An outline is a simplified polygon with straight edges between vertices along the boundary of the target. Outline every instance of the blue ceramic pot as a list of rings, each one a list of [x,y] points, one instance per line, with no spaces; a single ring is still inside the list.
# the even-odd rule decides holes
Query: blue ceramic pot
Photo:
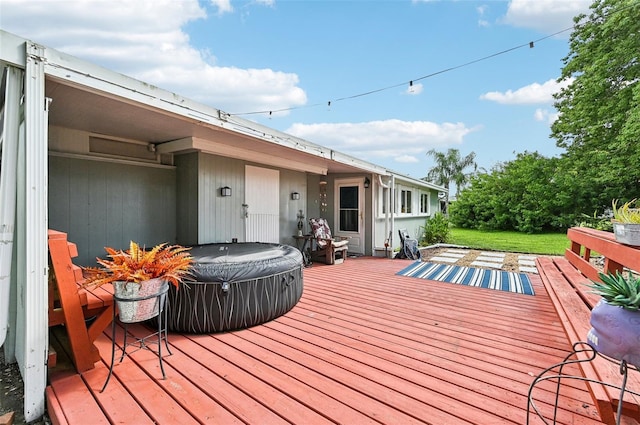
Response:
[[[619,360],[625,360],[630,364],[640,367],[640,311],[630,311],[618,306],[609,305],[606,301],[602,300],[592,309],[590,322],[592,327],[587,336],[587,340],[590,346],[599,352],[609,357]]]

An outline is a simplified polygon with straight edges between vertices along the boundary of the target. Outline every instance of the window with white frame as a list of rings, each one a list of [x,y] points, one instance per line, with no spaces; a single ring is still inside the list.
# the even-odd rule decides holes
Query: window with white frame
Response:
[[[428,191],[424,191],[418,188],[414,188],[398,185],[391,198],[391,204],[389,210],[389,200],[387,190],[379,187],[377,203],[377,209],[379,216],[384,216],[388,210],[392,211],[399,216],[406,215],[417,216],[424,215],[428,215],[430,210],[430,195]]]
[[[420,192],[420,214],[428,214],[429,212],[429,194],[426,192]]]
[[[400,202],[399,200],[400,208],[400,214],[411,214],[413,209],[412,206],[412,191],[407,188],[403,188],[399,191],[400,197]]]

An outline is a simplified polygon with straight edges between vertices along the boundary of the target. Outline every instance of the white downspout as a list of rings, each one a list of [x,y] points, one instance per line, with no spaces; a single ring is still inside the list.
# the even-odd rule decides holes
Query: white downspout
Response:
[[[389,234],[389,206],[385,211],[384,233],[385,239],[385,249],[387,244],[389,245],[391,244],[391,240],[387,238]],[[388,200],[389,194],[388,196],[389,185],[384,183],[381,175],[378,175],[378,182],[381,187],[386,190],[383,195],[387,198],[386,203],[388,207]]]
[[[392,250],[393,250],[393,244],[395,225],[395,210],[393,200],[394,200],[395,186],[395,175],[392,174],[390,178],[389,188],[388,195],[389,197],[388,202],[390,214],[390,233],[391,237],[389,242]]]
[[[2,155],[0,174],[0,347],[4,345],[7,336],[9,317],[9,304],[11,281],[11,267],[14,238],[16,205],[18,147],[20,112],[21,83],[23,72],[16,68],[9,66],[7,70],[7,76],[5,96],[5,101],[3,106],[4,124],[1,135]]]

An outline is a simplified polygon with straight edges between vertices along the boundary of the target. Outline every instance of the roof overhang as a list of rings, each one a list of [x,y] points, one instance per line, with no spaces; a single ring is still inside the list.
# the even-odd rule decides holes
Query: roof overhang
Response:
[[[366,172],[388,175],[385,168],[236,116],[231,116],[223,111],[204,105],[170,92],[49,48],[42,48],[46,79],[46,96],[52,100],[49,113],[50,125],[86,131],[91,133],[156,144],[160,152],[173,153],[184,151],[183,146],[191,144],[190,149],[317,174]],[[0,40],[2,44],[2,61],[17,66],[24,66],[24,45],[31,42],[0,30]]]

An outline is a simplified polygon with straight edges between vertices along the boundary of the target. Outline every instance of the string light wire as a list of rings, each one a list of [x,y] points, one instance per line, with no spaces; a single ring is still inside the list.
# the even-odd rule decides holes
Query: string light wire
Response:
[[[415,82],[430,78],[435,76],[462,68],[506,54],[525,47],[533,48],[535,44],[574,29],[576,25],[574,25],[541,38],[518,45],[489,55],[447,68],[416,78],[400,83],[368,91],[348,96],[338,98],[325,102],[285,108],[274,110],[267,110],[239,113],[232,113],[227,116],[241,116],[246,115],[269,114],[270,117],[273,113],[283,112],[326,105],[330,106],[334,103],[349,100],[374,94],[396,88],[409,86],[412,87]],[[619,13],[640,3],[633,2],[628,5],[610,13],[610,15],[614,13]]]

